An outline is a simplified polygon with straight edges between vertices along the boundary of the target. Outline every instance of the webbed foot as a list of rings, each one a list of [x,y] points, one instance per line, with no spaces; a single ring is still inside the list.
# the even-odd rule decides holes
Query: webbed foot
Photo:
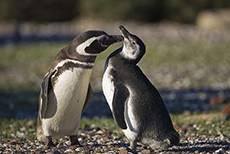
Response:
[[[52,138],[51,136],[47,136],[46,139],[46,145],[48,148],[53,147],[57,146],[53,143]]]
[[[80,145],[78,146],[83,147],[83,145],[79,142],[78,137],[78,135],[72,135],[68,138],[70,139],[71,145]]]

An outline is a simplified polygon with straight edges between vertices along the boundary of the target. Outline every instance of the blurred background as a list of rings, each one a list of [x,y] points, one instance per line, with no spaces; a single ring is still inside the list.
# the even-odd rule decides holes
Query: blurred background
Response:
[[[189,0],[185,1],[179,0],[124,0],[64,0],[42,0],[38,1],[34,0],[0,0],[0,117],[15,118],[23,117],[32,118],[37,117],[39,91],[42,79],[49,67],[58,51],[65,47],[78,34],[91,29],[103,30],[110,34],[120,34],[118,26],[123,25],[132,33],[140,37],[145,43],[147,47],[146,54],[139,64],[143,71],[160,92],[171,114],[172,113],[182,113],[186,112],[191,113],[195,112],[200,113],[214,111],[219,112],[225,108],[229,101],[230,95],[230,0]],[[84,114],[85,117],[92,117],[97,116],[102,117],[111,115],[101,91],[101,80],[106,57],[113,51],[122,45],[118,44],[112,46],[98,57],[91,80],[94,91],[94,96],[89,107]],[[221,112],[227,113],[230,111],[225,109]]]

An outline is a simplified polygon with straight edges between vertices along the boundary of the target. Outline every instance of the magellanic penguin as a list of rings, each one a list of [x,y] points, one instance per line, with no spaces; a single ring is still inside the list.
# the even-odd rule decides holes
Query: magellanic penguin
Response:
[[[145,53],[145,46],[143,42],[136,36],[131,34],[122,26],[119,27],[124,38],[123,44],[122,48],[119,49],[110,54],[106,61],[105,67],[105,71],[103,76],[102,83],[103,92],[111,110],[114,118],[118,125],[122,130],[127,138],[129,139],[131,148],[135,153],[136,150],[137,142],[141,142],[142,144],[149,145],[151,149],[158,150],[162,150],[179,143],[179,134],[175,130],[168,112],[164,103],[158,91],[151,83],[141,70],[136,64],[138,63]]]
[[[61,50],[60,50],[51,66],[48,71],[45,75],[42,82],[41,87],[39,102],[39,108],[37,128],[37,139],[41,141],[47,140],[47,146],[55,146],[52,140],[66,136],[69,136],[70,138],[71,145],[80,144],[78,140],[78,131],[80,123],[80,119],[83,111],[86,107],[90,100],[92,96],[92,90],[90,84],[89,85],[92,70],[96,58],[98,54],[107,49],[113,43],[122,41],[123,37],[119,35],[109,35],[102,31],[88,31],[78,35],[70,44]]]

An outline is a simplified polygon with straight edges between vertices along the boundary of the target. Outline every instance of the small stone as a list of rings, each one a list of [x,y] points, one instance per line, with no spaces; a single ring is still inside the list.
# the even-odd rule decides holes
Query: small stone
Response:
[[[27,143],[24,143],[23,147],[25,148],[29,146]]]
[[[58,143],[56,147],[59,148],[63,148],[64,147],[63,143],[59,143],[59,145]]]
[[[75,149],[75,151],[80,152],[80,151],[84,151],[85,150],[81,147],[79,147]]]
[[[85,137],[87,135],[84,133],[79,134],[83,137]]]
[[[69,149],[75,149],[79,146],[77,145],[73,145],[68,148]]]
[[[26,137],[25,133],[17,131],[16,133],[17,137],[21,138]]]
[[[71,142],[70,141],[66,141],[65,144],[67,145],[71,145]]]
[[[120,147],[118,145],[114,145],[114,149],[115,147],[116,149]]]
[[[19,139],[15,139],[11,141],[7,144],[9,144],[13,145],[20,144],[21,143]]]
[[[16,147],[15,147],[17,151],[21,151],[19,150],[21,149],[19,144],[16,144]]]
[[[148,149],[145,149],[141,151],[142,153],[146,154],[150,154],[152,152]]]
[[[114,146],[110,143],[108,143],[108,148],[112,148]]]
[[[98,130],[96,133],[97,134],[101,134],[99,135],[103,134],[103,131],[102,130]]]
[[[67,151],[66,149],[64,153],[73,153],[75,151],[72,149],[67,149]]]
[[[120,149],[119,154],[127,154],[128,153],[127,148],[121,148],[121,151]]]
[[[214,152],[218,154],[222,154],[226,151],[222,148],[219,149]]]

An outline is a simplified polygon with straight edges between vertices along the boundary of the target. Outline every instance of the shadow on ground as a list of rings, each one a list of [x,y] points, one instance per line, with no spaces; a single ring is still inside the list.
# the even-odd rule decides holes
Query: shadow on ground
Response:
[[[182,143],[178,146],[173,148],[174,149],[166,150],[168,152],[181,152],[192,153],[196,152],[194,153],[205,152],[211,152],[211,151],[213,152],[221,149],[225,150],[229,150],[230,148],[230,144],[227,142],[196,142],[192,144],[190,143]]]
[[[230,99],[230,89],[197,89],[199,90],[191,89],[185,90],[160,90],[160,92],[170,113],[183,113],[184,111],[197,112],[209,111],[213,107],[209,105],[213,98],[217,97],[219,101],[219,97],[221,97],[223,102],[220,103],[223,103]],[[38,108],[38,103],[39,91],[26,91],[2,90],[0,93],[0,116],[8,118],[20,118],[22,117],[33,118],[37,116]],[[93,97],[86,111],[84,112],[83,117],[89,118],[96,117],[111,117],[111,113],[109,108],[106,102],[102,91],[95,91]],[[214,107],[217,109],[219,107]]]

